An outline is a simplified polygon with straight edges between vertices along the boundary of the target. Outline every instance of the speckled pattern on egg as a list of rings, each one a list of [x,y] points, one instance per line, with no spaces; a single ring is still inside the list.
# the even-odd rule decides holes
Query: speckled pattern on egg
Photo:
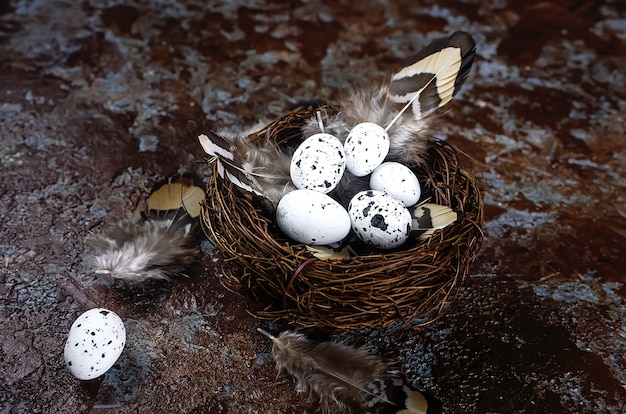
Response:
[[[88,380],[96,378],[103,374],[114,365],[124,349],[126,338],[126,331],[122,320],[117,314],[109,310],[101,308],[97,308],[86,311],[75,320],[70,329],[64,350],[64,358],[68,369],[72,375],[81,380]]]
[[[377,167],[381,164],[389,152],[390,142],[387,132],[380,126],[374,123],[368,122],[364,122],[353,127],[345,141],[344,145],[346,156],[346,168],[357,177],[361,177],[371,173]]]
[[[291,179],[295,186],[300,189],[307,189],[325,193],[332,191],[337,185],[341,179],[346,167],[346,159],[343,145],[336,137],[330,134],[322,133],[317,133],[308,138],[297,148],[292,157],[290,168]]]
[[[411,215],[407,208],[400,201],[381,191],[373,190],[366,190],[356,194],[350,202],[348,210],[353,230],[361,240],[375,247],[383,249],[390,249],[402,245],[408,238],[411,228]]]

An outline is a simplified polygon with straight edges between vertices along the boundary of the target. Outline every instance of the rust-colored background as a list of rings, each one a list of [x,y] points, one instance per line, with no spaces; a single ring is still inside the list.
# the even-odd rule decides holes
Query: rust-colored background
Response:
[[[408,335],[370,340],[374,350],[397,364],[414,387],[434,398],[433,413],[624,413],[626,401],[626,286],[626,151],[625,147],[626,49],[626,6],[621,1],[338,1],[167,2],[154,0],[137,5],[98,1],[0,1],[0,219],[0,413],[300,413],[315,406],[295,393],[291,379],[275,372],[268,342],[255,331],[256,326],[277,329],[247,315],[244,301],[219,286],[220,262],[207,243],[200,276],[190,280],[125,288],[90,274],[83,261],[86,235],[129,215],[146,187],[179,169],[207,175],[200,146],[186,134],[187,120],[197,120],[210,127],[236,131],[287,112],[294,100],[333,99],[339,90],[380,80],[430,40],[460,29],[470,32],[478,42],[475,67],[461,94],[433,127],[432,134],[454,144],[475,158],[484,172],[487,242],[453,310],[438,322]],[[97,305],[117,311],[127,324],[128,343],[120,361],[99,381],[80,383],[64,369],[62,350],[70,325],[80,312]],[[347,339],[363,342],[358,335]]]

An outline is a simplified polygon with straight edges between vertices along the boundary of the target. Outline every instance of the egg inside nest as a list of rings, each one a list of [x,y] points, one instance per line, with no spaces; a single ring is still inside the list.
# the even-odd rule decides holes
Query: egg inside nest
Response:
[[[290,172],[292,181],[298,189],[285,195],[278,205],[276,213],[276,224],[291,239],[299,243],[322,246],[338,243],[342,245],[353,243],[356,239],[351,234],[372,247],[386,250],[399,248],[408,240],[411,234],[413,221],[409,207],[416,206],[422,195],[419,180],[410,168],[397,162],[384,162],[389,150],[389,137],[384,129],[376,124],[367,122],[358,124],[351,130],[342,145],[340,139],[328,133],[316,133],[305,139],[295,150],[292,157]]]

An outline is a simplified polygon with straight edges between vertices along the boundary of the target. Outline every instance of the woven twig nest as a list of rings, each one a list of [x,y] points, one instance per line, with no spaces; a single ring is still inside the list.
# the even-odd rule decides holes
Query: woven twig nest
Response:
[[[207,198],[202,211],[203,230],[225,258],[223,285],[249,299],[252,313],[262,319],[283,319],[304,327],[319,327],[346,330],[369,329],[384,329],[395,325],[418,326],[431,322],[443,314],[461,286],[482,244],[483,199],[476,177],[461,165],[462,153],[443,141],[433,140],[428,155],[427,165],[414,170],[422,187],[422,198],[429,198],[429,202],[448,206],[458,213],[459,219],[453,224],[436,232],[426,241],[406,243],[401,249],[357,256],[342,260],[318,260],[305,245],[294,243],[279,230],[272,216],[251,196],[242,194],[240,190],[214,172],[208,183]],[[315,110],[309,109],[292,113],[278,119],[248,138],[253,141],[271,139],[283,145],[302,138],[301,129],[305,121],[315,115]]]

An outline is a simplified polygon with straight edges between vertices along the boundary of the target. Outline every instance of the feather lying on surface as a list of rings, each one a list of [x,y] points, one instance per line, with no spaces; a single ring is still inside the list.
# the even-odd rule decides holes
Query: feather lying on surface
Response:
[[[475,54],[475,44],[471,36],[464,32],[455,32],[451,36],[435,40],[419,52],[410,63],[392,75],[388,83],[382,83],[366,88],[348,92],[336,107],[337,114],[322,113],[309,119],[302,129],[302,140],[318,132],[330,133],[343,142],[352,128],[359,123],[372,122],[384,127],[389,134],[390,148],[386,161],[397,161],[413,167],[423,163],[430,143],[428,117],[451,100],[461,87],[469,74]],[[254,144],[244,136],[226,138],[214,132],[202,132],[195,134],[211,162],[216,162],[219,176],[230,181],[245,193],[252,193],[265,199],[274,209],[281,197],[295,188],[290,179],[289,168],[294,147],[284,148],[269,140]],[[341,200],[350,199],[344,194],[356,194],[364,183],[346,174],[332,196]]]
[[[417,414],[421,412],[411,407],[422,407],[426,413],[424,404],[419,403],[423,397],[419,392],[411,390],[395,375],[379,357],[370,353],[367,349],[352,347],[342,343],[333,341],[317,342],[310,340],[301,333],[286,331],[276,337],[261,329],[257,329],[273,341],[272,354],[279,371],[284,370],[297,380],[296,390],[318,399],[320,413],[392,413]]]
[[[152,279],[168,280],[175,276],[182,275],[195,263],[199,261],[200,251],[196,231],[191,223],[184,218],[162,220],[142,219],[138,221],[131,219],[121,222],[106,230],[102,234],[89,236],[86,243],[93,248],[93,253],[88,259],[89,264],[95,273],[109,275],[114,278],[123,280],[127,282],[142,282]]]
[[[114,278],[130,282],[143,282],[147,280],[168,280],[177,276],[186,276],[185,272],[200,259],[199,232],[196,222],[200,212],[200,206],[206,194],[200,187],[199,178],[191,174],[176,174],[156,184],[145,201],[141,203],[134,217],[120,222],[105,229],[102,233],[90,235],[86,241],[92,250],[87,259],[90,268],[97,274],[107,274]]]
[[[199,217],[201,212],[201,205],[205,198],[205,193],[200,178],[194,174],[184,173],[168,177],[155,185],[144,202],[140,202],[136,211],[141,212],[148,216],[163,217],[179,214],[182,208],[191,218]]]

